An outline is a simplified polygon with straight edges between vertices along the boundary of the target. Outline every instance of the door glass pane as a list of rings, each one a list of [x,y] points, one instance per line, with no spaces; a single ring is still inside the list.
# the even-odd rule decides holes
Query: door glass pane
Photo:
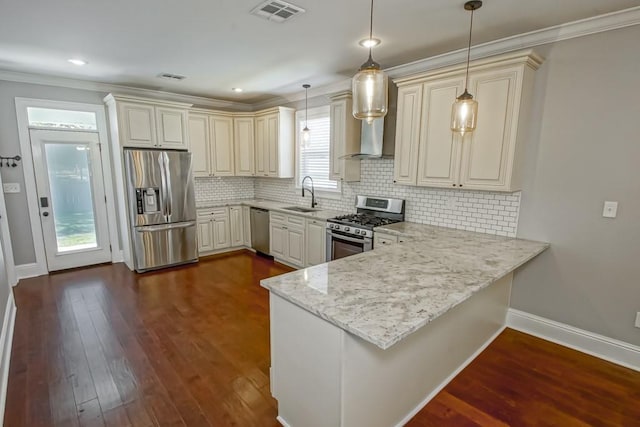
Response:
[[[97,130],[97,125],[96,114],[93,112],[79,111],[63,110],[43,108],[33,107],[27,107],[27,114],[30,127],[49,128],[74,129],[83,130]]]
[[[90,159],[90,148],[88,144],[66,144],[46,143],[45,148],[49,179],[51,199],[50,203],[53,213],[58,251],[63,252],[97,247],[97,240],[93,198],[90,172],[91,168]]]

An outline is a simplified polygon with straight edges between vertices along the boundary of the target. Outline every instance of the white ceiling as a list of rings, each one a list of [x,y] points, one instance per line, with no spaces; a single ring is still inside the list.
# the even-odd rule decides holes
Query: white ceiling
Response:
[[[286,23],[273,23],[248,13],[262,0],[0,0],[0,69],[52,75],[252,103],[298,91],[303,82],[316,87],[340,81],[354,74],[368,53],[356,43],[368,34],[369,0],[294,0],[290,2],[306,9],[306,13]],[[469,13],[463,10],[464,0],[376,0],[374,12],[374,35],[384,42],[374,50],[374,58],[385,68],[466,47]],[[640,5],[640,0],[485,0],[483,7],[475,14],[473,44],[480,43]],[[162,72],[184,75],[188,78],[179,82],[166,81],[155,77]],[[66,61],[76,57],[85,59],[90,63],[83,67],[74,66]],[[231,92],[231,87],[241,87],[246,91],[241,94]]]

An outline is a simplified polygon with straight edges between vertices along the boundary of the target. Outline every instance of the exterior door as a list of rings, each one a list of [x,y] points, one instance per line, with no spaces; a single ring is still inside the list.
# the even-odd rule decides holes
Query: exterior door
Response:
[[[40,130],[30,130],[38,201],[48,269],[52,271],[101,263],[112,261],[106,210],[106,203],[98,133],[84,132]]]

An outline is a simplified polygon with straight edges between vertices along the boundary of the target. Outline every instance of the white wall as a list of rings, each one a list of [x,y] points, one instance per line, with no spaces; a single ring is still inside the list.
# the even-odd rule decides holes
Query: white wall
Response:
[[[636,312],[640,311],[640,142],[638,135],[640,116],[640,55],[638,49],[640,25],[557,43],[539,50],[547,59],[536,75],[535,126],[528,147],[525,185],[523,189],[518,237],[551,241],[551,248],[516,273],[511,307],[640,346],[640,330],[633,326]],[[619,201],[618,217],[614,219],[602,218],[604,200]]]

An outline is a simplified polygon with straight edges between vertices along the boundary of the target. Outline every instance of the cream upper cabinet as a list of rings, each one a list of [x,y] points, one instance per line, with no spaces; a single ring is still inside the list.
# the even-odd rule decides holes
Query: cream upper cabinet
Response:
[[[210,149],[210,162],[212,175],[217,176],[233,176],[235,172],[234,157],[233,119],[229,117],[213,115],[209,117]]]
[[[188,120],[189,137],[190,145],[190,150],[192,154],[192,167],[194,177],[210,176],[210,169],[209,140],[209,121],[207,115],[201,114],[190,113]]]
[[[352,110],[352,97],[351,92],[344,92],[330,97],[330,179],[337,181],[360,181],[361,169],[361,163],[359,159],[345,159],[343,156],[360,152],[361,122],[353,117]]]
[[[257,112],[255,119],[255,160],[256,176],[284,178],[292,178],[294,174],[294,110],[290,108],[278,107],[271,109]]]
[[[255,176],[255,166],[254,155],[255,149],[254,126],[254,117],[234,117],[234,135],[235,157],[235,176]]]
[[[188,134],[187,123],[188,111],[184,109],[156,106],[155,108],[157,131],[157,144],[158,148],[169,149],[188,149]]]
[[[423,100],[422,104],[421,131],[419,142],[418,164],[417,171],[417,185],[422,186],[455,187],[458,181],[460,165],[460,136],[451,131],[450,125],[452,101],[464,91],[464,77],[455,77],[455,78],[432,81],[424,84],[422,88]]]
[[[419,141],[421,126],[422,90],[421,84],[398,88],[398,102],[394,165],[394,182],[399,184],[416,185],[418,160]]]
[[[128,147],[155,148],[156,142],[155,112],[153,105],[131,103],[129,102],[121,102],[118,107],[118,119],[120,126],[120,142],[122,146]]]
[[[109,94],[104,100],[109,109],[110,120],[114,121],[112,128],[117,130],[117,135],[113,135],[113,139],[117,137],[120,146],[126,147],[188,150],[188,129],[187,125],[189,104],[152,100],[122,95]]]
[[[398,124],[396,136],[396,156],[394,166],[395,181],[399,183],[423,186],[511,192],[521,189],[521,174],[524,151],[523,142],[527,134],[530,105],[535,71],[543,60],[530,50],[523,52],[516,52],[473,62],[470,68],[469,90],[479,104],[476,130],[462,137],[449,130],[451,107],[456,97],[464,88],[464,66],[458,66],[432,71],[422,75],[398,79],[399,91]],[[420,98],[421,111],[415,112],[415,98]]]
[[[518,113],[520,106],[516,102],[522,87],[522,72],[519,67],[512,67],[495,72],[491,71],[473,74],[469,85],[478,102],[478,122],[476,130],[471,134],[465,136],[463,143],[462,158],[459,185],[464,188],[473,189],[490,189],[498,191],[510,191],[519,189],[519,182],[514,181],[514,173],[517,145],[518,126],[523,124],[518,122]]]

